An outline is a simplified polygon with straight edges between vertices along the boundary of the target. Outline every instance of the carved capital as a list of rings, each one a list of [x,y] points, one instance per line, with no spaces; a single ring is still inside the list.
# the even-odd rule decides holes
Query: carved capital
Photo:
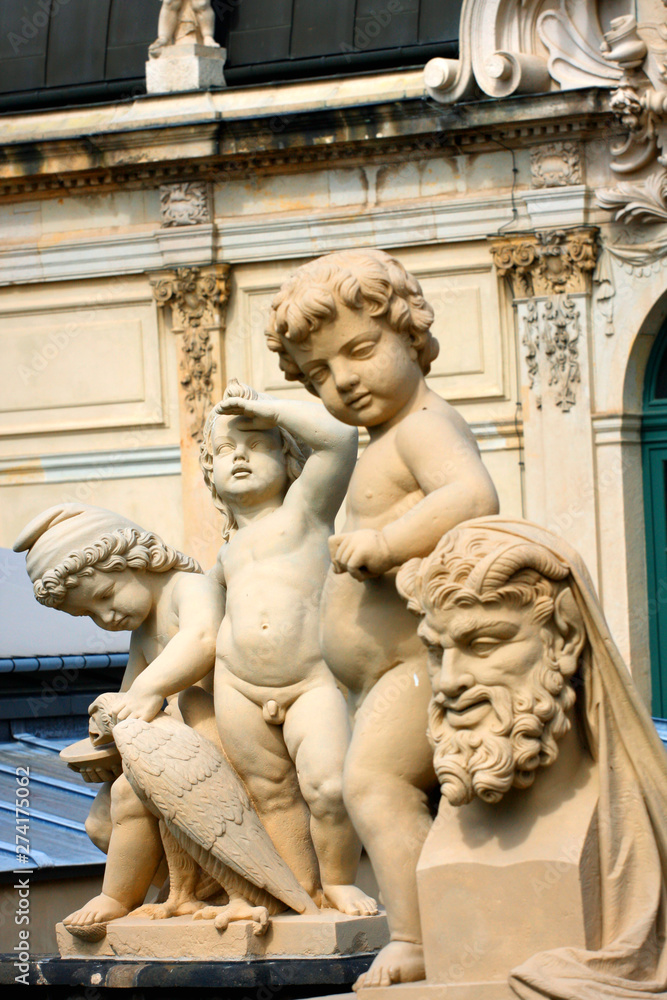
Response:
[[[211,222],[209,203],[208,185],[204,182],[185,182],[162,185],[160,189],[160,209],[163,227],[193,225]]]
[[[491,251],[499,276],[508,278],[515,299],[566,294],[590,293],[592,284],[592,273],[596,265],[598,248],[597,229],[582,227],[571,230],[556,230],[545,232],[515,234],[491,240]]]
[[[173,332],[179,336],[179,374],[186,409],[189,415],[188,432],[195,441],[200,442],[207,414],[214,403],[214,374],[218,367],[215,357],[214,337],[220,337],[225,327],[225,309],[229,294],[229,265],[221,264],[209,269],[194,267],[183,267],[151,281],[154,296],[159,308],[171,308]]]

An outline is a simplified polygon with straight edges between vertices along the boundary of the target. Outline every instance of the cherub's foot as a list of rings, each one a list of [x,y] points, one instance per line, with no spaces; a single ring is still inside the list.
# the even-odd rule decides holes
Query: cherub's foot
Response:
[[[84,940],[91,941],[101,940],[106,935],[106,926],[109,921],[128,915],[128,909],[115,899],[102,893],[92,899],[81,908],[63,919],[64,926],[71,934]]]
[[[385,986],[401,983],[417,981],[425,978],[425,968],[422,946],[410,942],[400,941],[391,941],[378,954],[367,972],[361,975],[354,984],[353,990],[357,991],[362,988]]]
[[[253,932],[257,937],[265,934],[269,925],[269,913],[265,906],[253,906],[246,900],[242,898],[232,899],[228,904],[220,907],[214,906],[207,906],[195,913],[192,919],[214,919],[216,928],[222,931],[226,929],[232,921],[249,920],[253,922]]]
[[[213,47],[220,47],[219,43],[216,42],[212,36],[204,36],[202,41],[204,46]]]
[[[324,904],[345,914],[359,916],[373,915],[378,913],[378,907],[376,901],[354,885],[327,885],[323,885]]]
[[[133,911],[131,916],[141,916],[156,920],[166,919],[170,917],[189,914],[193,914],[204,907],[204,903],[198,900],[189,900],[181,902],[167,900],[162,903],[145,904]]]
[[[148,51],[150,58],[158,58],[164,48],[170,44],[169,39],[157,38],[149,47]]]

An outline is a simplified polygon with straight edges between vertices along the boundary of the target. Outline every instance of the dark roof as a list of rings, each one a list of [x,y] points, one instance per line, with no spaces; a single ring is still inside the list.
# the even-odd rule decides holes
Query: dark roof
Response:
[[[216,39],[227,48],[226,78],[228,85],[361,72],[374,69],[423,65],[432,55],[457,56],[461,0],[211,0],[216,14]],[[0,110],[68,105],[133,98],[145,92],[145,64],[148,46],[156,37],[160,0],[20,0],[0,0]]]
[[[58,756],[61,749],[85,735],[85,730],[56,739],[43,739],[28,733],[18,733],[13,741],[0,744],[0,875],[28,866],[35,870],[52,871],[67,868],[74,874],[87,874],[99,870],[106,857],[93,845],[85,831],[84,823],[100,785],[85,783],[77,773],[67,768]],[[29,812],[26,826],[22,825],[23,815],[16,816],[16,790],[20,787],[27,787]],[[26,775],[27,768],[29,785],[19,786],[16,775]],[[27,859],[23,862],[19,856],[25,853]],[[26,854],[26,839],[29,846]]]

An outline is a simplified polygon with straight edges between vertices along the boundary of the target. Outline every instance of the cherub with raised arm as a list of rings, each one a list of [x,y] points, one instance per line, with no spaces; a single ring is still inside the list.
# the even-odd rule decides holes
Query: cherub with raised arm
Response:
[[[149,48],[149,55],[154,58],[160,55],[162,49],[174,43],[178,26],[188,4],[191,6],[198,30],[202,37],[202,45],[212,47],[220,47],[214,38],[215,24],[215,15],[211,5],[211,0],[163,0],[158,21],[158,37]]]
[[[27,550],[26,565],[38,602],[76,616],[88,616],[104,630],[132,632],[128,662],[114,707],[118,720],[130,718],[151,721],[160,711],[165,700],[204,678],[214,667],[216,634],[222,617],[221,588],[191,558],[169,547],[156,535],[117,514],[98,507],[69,503],[52,507],[30,521],[14,544],[15,551]],[[124,777],[82,765],[80,769],[86,781],[104,781],[85,824],[92,841],[108,855],[102,893],[63,920],[69,932],[92,941],[103,937],[108,921],[125,915],[142,903],[164,855],[157,820],[139,800]],[[94,716],[95,702],[89,708]]]
[[[222,545],[213,574],[225,591],[225,613],[217,641],[214,694],[219,736],[230,761],[246,785],[256,809],[276,847],[307,891],[316,896],[320,880],[325,904],[345,913],[363,915],[377,912],[376,903],[354,884],[361,846],[342,802],[343,764],[351,734],[345,699],[322,657],[318,633],[320,596],[329,565],[328,541],[356,459],[357,433],[336,420],[319,404],[271,398],[233,381],[209,416],[201,449],[202,470],[216,506],[224,516]]]
[[[340,422],[368,429],[370,441],[355,467],[348,490],[344,531],[328,540],[333,564],[323,591],[321,614],[322,653],[335,678],[347,688],[357,711],[345,767],[345,803],[372,862],[387,911],[391,939],[356,986],[414,981],[425,977],[416,880],[417,863],[431,820],[427,796],[436,783],[425,729],[430,691],[425,654],[412,617],[394,587],[396,570],[408,559],[430,553],[444,533],[465,519],[498,512],[498,499],[472,434],[463,418],[426,384],[425,377],[439,349],[430,329],[434,317],[417,280],[395,259],[380,250],[334,252],[298,268],[274,297],[267,336],[287,378],[301,381]]]

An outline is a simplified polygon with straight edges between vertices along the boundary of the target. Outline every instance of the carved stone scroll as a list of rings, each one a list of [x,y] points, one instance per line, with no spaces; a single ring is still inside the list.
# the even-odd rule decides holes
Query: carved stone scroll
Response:
[[[613,212],[615,221],[640,225],[666,222],[667,217],[667,50],[664,43],[667,36],[667,12],[662,10],[662,22],[639,23],[630,15],[615,19],[610,30],[605,35],[604,56],[620,73],[619,87],[611,94],[610,105],[623,131],[622,140],[612,147],[611,169],[620,177],[615,187],[598,189],[595,196],[601,206]]]
[[[512,95],[587,87],[614,87],[623,72],[601,52],[603,37],[600,21],[600,9],[607,6],[605,0],[584,3],[560,0],[555,9],[552,0],[463,0],[459,30],[460,58],[455,60],[436,57],[427,63],[424,76],[426,90],[433,99],[442,104],[449,104],[479,93],[498,98]]]

